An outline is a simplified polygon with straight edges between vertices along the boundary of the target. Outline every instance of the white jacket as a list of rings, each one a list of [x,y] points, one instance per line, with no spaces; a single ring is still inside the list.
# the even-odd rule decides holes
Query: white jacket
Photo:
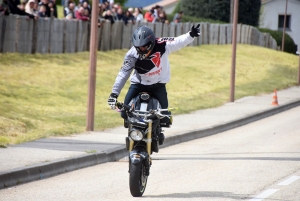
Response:
[[[170,79],[170,66],[168,56],[171,52],[177,51],[186,46],[190,43],[195,39],[189,35],[191,34],[187,33],[177,37],[173,37],[157,38],[156,43],[153,50],[151,55],[146,59],[141,60],[134,46],[127,52],[125,56],[123,65],[119,72],[112,89],[112,93],[119,95],[130,75],[134,68],[134,73],[132,74],[130,79],[132,84],[152,85],[158,83],[168,83]]]

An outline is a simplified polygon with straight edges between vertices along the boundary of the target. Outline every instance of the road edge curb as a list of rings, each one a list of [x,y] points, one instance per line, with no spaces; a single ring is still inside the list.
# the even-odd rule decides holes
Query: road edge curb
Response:
[[[300,105],[300,100],[298,100],[286,104],[284,105],[274,106],[274,108],[268,109],[261,112],[259,112],[255,114],[249,115],[245,117],[222,124],[217,125],[199,130],[196,130],[188,132],[181,133],[171,137],[166,138],[164,144],[159,148],[162,148],[176,144],[200,138],[209,136],[235,128],[248,124],[279,113],[290,109],[296,107]]]

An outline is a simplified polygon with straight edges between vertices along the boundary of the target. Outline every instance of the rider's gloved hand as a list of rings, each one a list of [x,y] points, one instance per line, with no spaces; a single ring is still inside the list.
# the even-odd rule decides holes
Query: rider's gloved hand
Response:
[[[116,106],[118,95],[117,95],[113,93],[111,93],[108,99],[108,105],[112,108],[110,109],[114,109],[112,110],[116,109]]]
[[[189,32],[191,37],[194,37],[192,38],[197,37],[201,35],[201,31],[200,24],[198,24],[195,28],[194,25],[192,27],[190,32]]]

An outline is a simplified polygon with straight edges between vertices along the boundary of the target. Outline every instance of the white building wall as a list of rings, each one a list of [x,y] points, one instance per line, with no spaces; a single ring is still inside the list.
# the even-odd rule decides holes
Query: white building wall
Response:
[[[278,30],[278,16],[281,15],[285,15],[286,0],[269,0],[271,1],[266,1],[266,3],[262,5],[263,12],[262,13],[260,17],[260,27],[263,28],[267,28],[273,30]],[[286,30],[286,33],[290,35],[298,46],[298,50],[300,50],[300,1],[298,0],[289,0],[288,3],[287,11],[287,15],[291,15],[291,20],[290,24],[291,30]],[[277,44],[280,45],[281,47],[281,44]]]

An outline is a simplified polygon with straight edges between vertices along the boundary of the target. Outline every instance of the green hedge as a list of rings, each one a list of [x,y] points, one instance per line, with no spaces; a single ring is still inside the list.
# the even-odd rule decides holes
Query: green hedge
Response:
[[[297,48],[297,47],[292,38],[286,33],[285,34],[285,39],[284,48],[284,52],[293,53],[291,54],[296,54]],[[276,40],[277,44],[277,45],[281,47],[282,43],[282,31],[276,31],[264,28],[258,28],[260,32],[270,33],[271,36]]]

